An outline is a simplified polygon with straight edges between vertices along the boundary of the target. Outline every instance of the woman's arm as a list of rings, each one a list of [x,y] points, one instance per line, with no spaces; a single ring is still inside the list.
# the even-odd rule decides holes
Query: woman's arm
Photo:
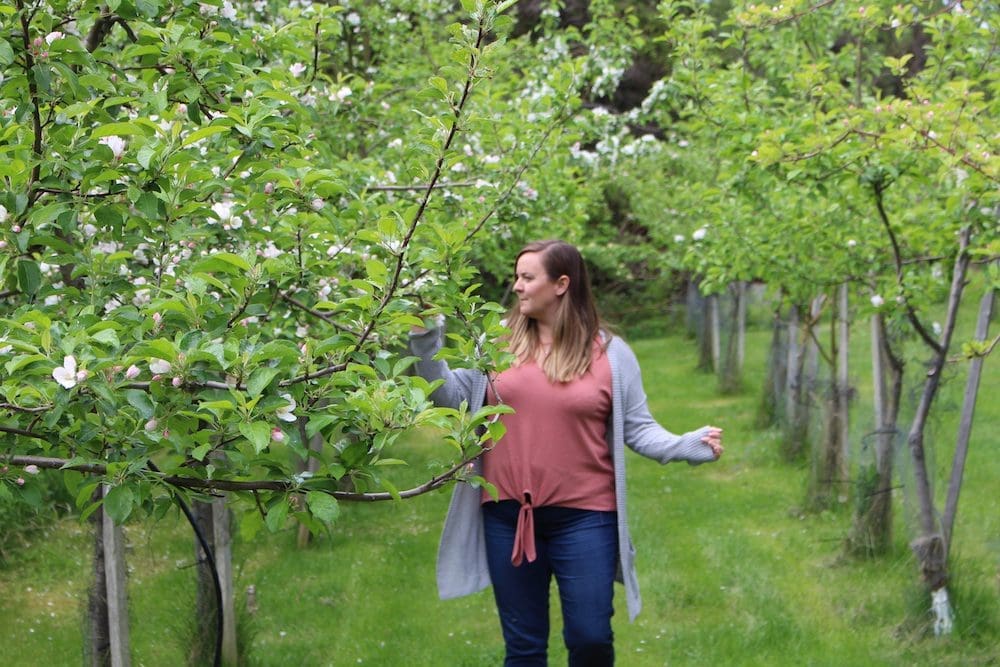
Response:
[[[438,406],[457,408],[465,401],[476,410],[482,401],[474,401],[473,396],[477,386],[481,386],[481,372],[465,369],[451,370],[446,362],[434,358],[443,345],[443,328],[424,329],[415,327],[410,333],[409,344],[410,350],[418,359],[415,365],[416,372],[427,381],[444,380],[442,384],[431,394],[431,400]]]
[[[640,367],[631,349],[620,339],[614,342],[619,346],[616,351],[622,390],[623,433],[626,445],[638,453],[663,463],[678,460],[684,460],[694,464],[717,460],[722,454],[721,429],[709,425],[678,435],[664,429],[651,415],[642,383]]]

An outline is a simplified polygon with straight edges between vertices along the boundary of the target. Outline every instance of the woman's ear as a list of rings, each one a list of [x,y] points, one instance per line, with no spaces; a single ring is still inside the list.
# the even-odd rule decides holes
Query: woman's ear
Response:
[[[556,294],[561,297],[568,289],[570,282],[570,278],[566,275],[562,275],[557,279],[556,284]]]

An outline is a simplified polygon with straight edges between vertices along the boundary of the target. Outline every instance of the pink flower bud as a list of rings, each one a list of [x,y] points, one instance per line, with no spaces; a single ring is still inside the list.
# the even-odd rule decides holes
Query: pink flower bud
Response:
[[[154,322],[157,326],[159,326],[162,320],[162,315],[158,312],[154,312],[152,316],[152,318]]]
[[[39,466],[32,464],[27,465],[23,468],[25,472],[32,475],[37,475],[40,471]]]
[[[126,378],[130,379],[134,379],[140,375],[141,371],[137,366],[133,364],[126,370],[125,374]]]
[[[16,484],[19,486],[23,486],[25,483],[25,481],[23,477],[18,477],[16,480]]]
[[[13,233],[20,233],[22,229],[20,225],[15,224],[14,226],[13,224],[11,229]]]
[[[170,434],[169,430],[170,429],[164,429],[162,432],[162,437],[166,439],[167,437],[168,439]]]
[[[144,427],[146,431],[150,432],[156,430],[158,426],[158,421],[154,418],[147,421]]]
[[[276,442],[283,442],[285,439],[285,434],[280,428],[276,427],[272,429],[271,435],[271,439]]]
[[[89,375],[88,371],[81,369],[76,374],[76,378],[77,382],[82,382],[87,379],[88,375]]]
[[[268,195],[269,195],[273,194],[275,187],[273,182],[267,182],[264,187],[264,193]]]
[[[171,382],[174,387],[179,387],[183,384],[183,380],[180,376],[177,376],[173,377]]]

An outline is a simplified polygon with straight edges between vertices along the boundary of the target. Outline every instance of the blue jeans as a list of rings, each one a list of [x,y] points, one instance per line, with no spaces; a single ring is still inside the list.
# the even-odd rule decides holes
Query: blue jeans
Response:
[[[549,629],[549,591],[551,577],[555,576],[560,596],[564,626],[564,641],[568,650],[570,667],[614,665],[613,635],[611,626],[613,585],[619,559],[616,511],[595,511],[556,507],[533,508],[537,559],[530,563],[525,559],[519,567],[512,566],[511,556],[520,504],[514,499],[483,504],[484,526],[488,564],[506,647],[505,666],[546,666]]]

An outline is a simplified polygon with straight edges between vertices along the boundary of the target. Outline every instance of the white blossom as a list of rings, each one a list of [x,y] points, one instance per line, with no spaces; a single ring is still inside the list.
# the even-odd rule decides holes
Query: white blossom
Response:
[[[289,70],[293,77],[297,77],[301,75],[308,68],[303,63],[297,62],[292,64],[289,68]]]
[[[106,145],[111,149],[115,160],[119,160],[123,157],[126,147],[126,141],[122,137],[115,135],[110,135],[99,138],[99,143]]]
[[[58,31],[53,31],[45,36],[45,42],[50,45],[56,40],[61,39],[65,37],[65,33]]]
[[[701,241],[706,237],[707,233],[707,228],[703,227],[694,231],[691,236],[693,241]]]
[[[884,300],[881,295],[875,294],[870,299],[872,305],[876,308],[878,308],[884,305]]]
[[[52,375],[56,382],[66,389],[74,387],[77,383],[77,363],[75,357],[71,355],[64,356],[63,365],[54,369]]]
[[[151,373],[155,375],[161,375],[169,373],[171,369],[171,363],[165,360],[157,358],[151,358],[149,362],[149,368]]]
[[[277,408],[276,413],[277,418],[283,421],[290,422],[296,421],[296,417],[293,413],[294,409],[298,406],[292,395],[285,393],[280,396],[288,401],[288,405]]]
[[[349,97],[353,94],[352,89],[347,86],[343,86],[336,91],[331,93],[328,97],[329,100],[333,102],[343,102]]]

